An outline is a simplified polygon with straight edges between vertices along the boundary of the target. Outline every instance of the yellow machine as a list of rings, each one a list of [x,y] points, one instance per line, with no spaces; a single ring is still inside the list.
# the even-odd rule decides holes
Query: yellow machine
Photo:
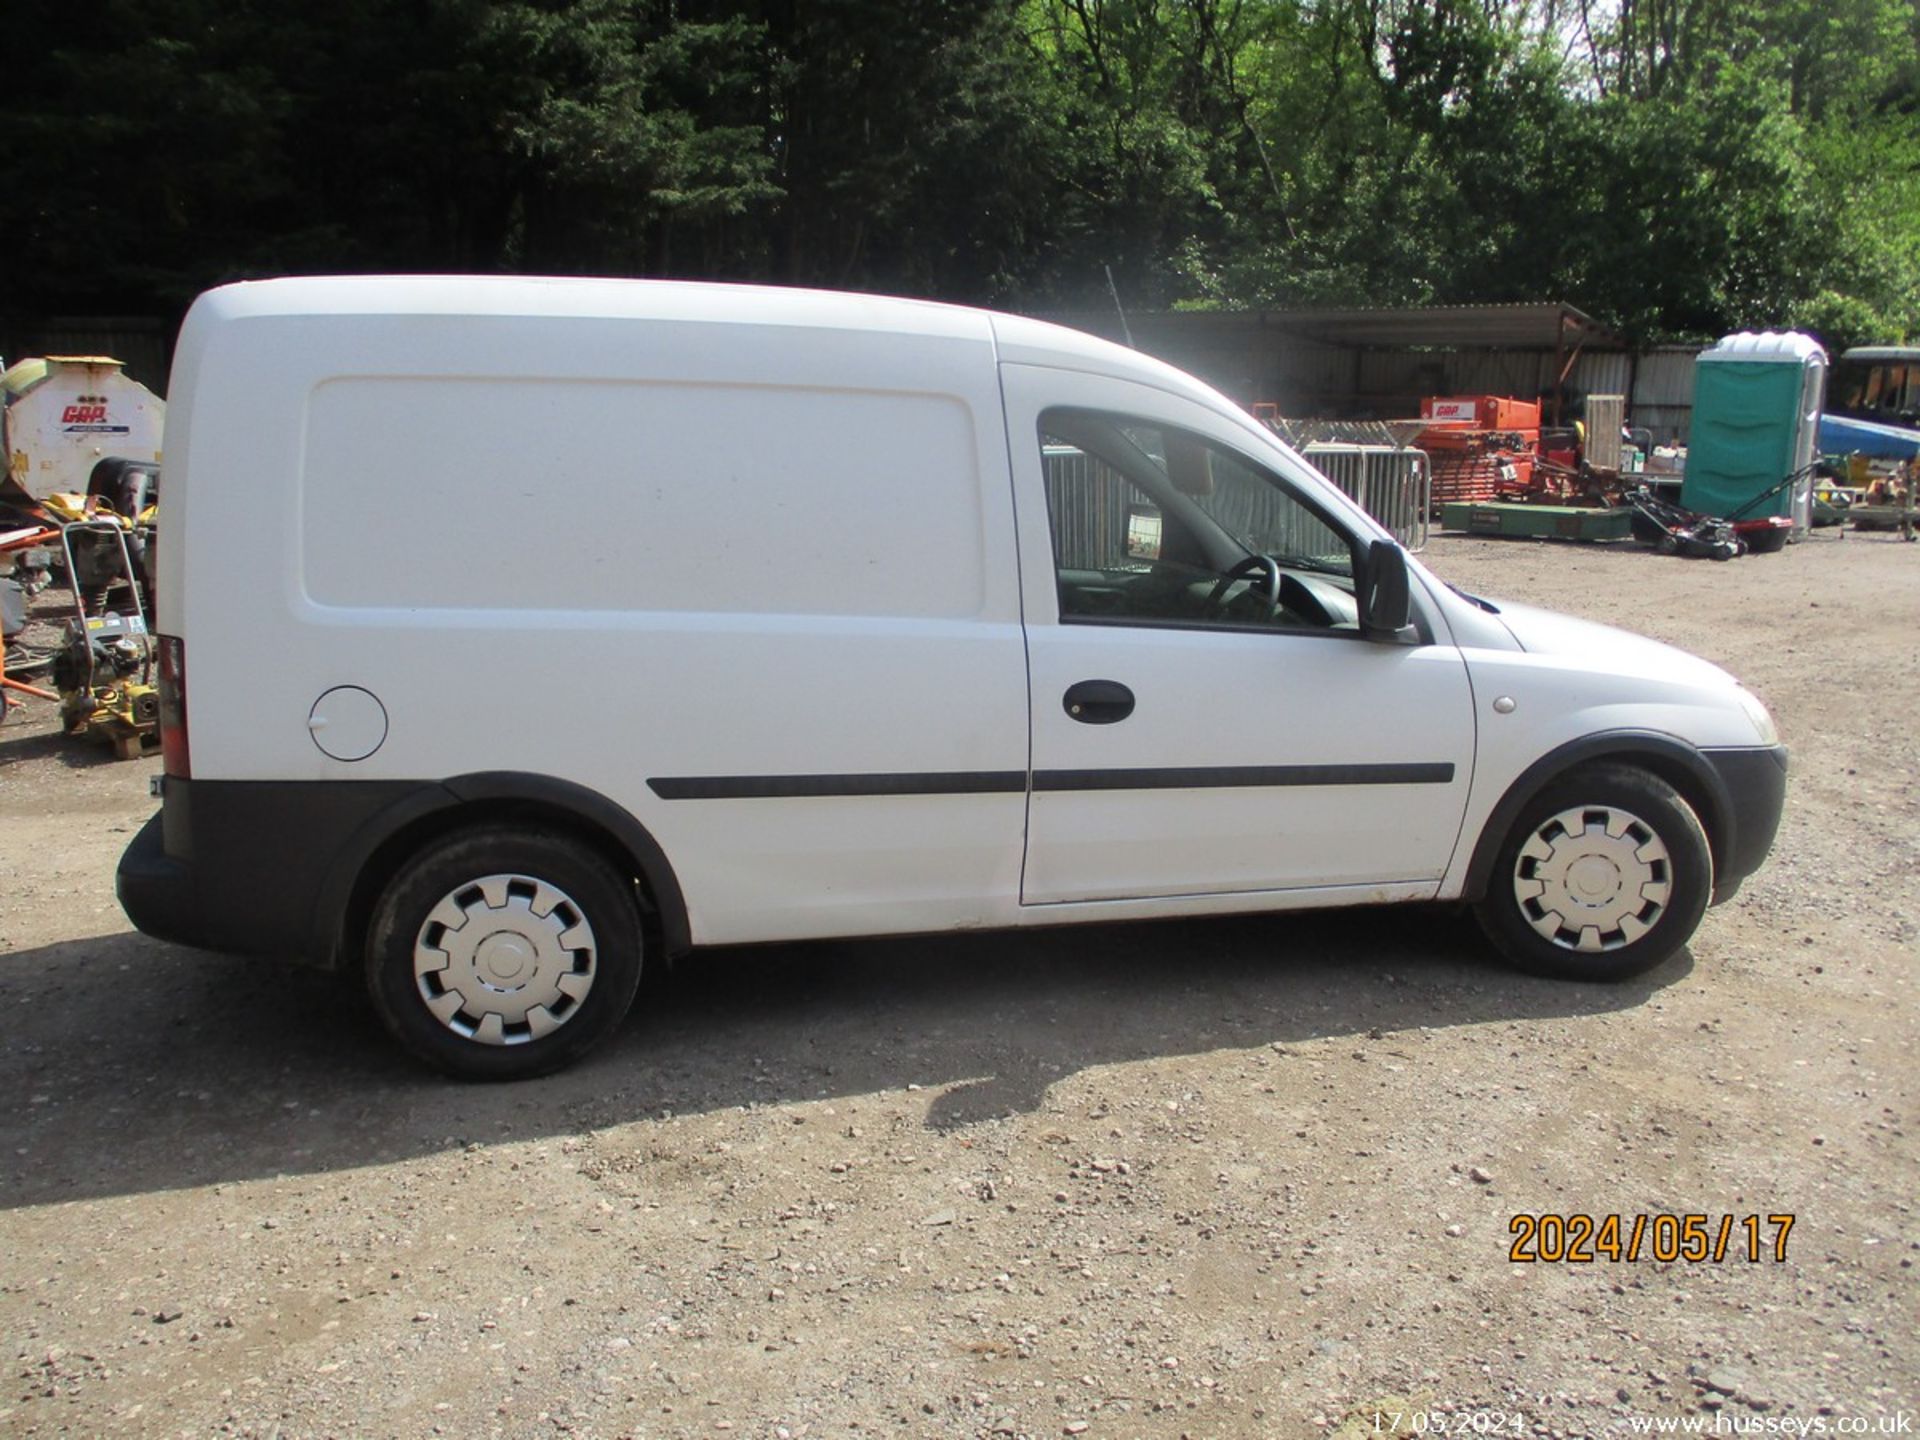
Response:
[[[157,744],[159,707],[154,680],[154,652],[138,577],[127,541],[129,525],[122,517],[74,520],[61,528],[62,545],[75,595],[75,618],[68,622],[64,643],[52,662],[52,679],[59,694],[62,720],[66,732],[110,742],[118,759],[138,758],[149,739]],[[124,582],[124,602],[113,593]],[[125,609],[106,608],[110,602],[124,605]]]

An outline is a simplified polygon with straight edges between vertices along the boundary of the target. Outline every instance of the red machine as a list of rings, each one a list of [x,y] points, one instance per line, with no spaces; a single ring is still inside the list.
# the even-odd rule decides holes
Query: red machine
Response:
[[[1507,432],[1537,432],[1542,421],[1539,403],[1522,401],[1507,397],[1477,396],[1473,397],[1430,397],[1422,402],[1421,417],[1435,422],[1435,426],[1469,430]]]
[[[1539,454],[1541,415],[1539,404],[1494,395],[1469,397],[1429,397],[1421,402],[1421,418],[1430,422],[1414,443],[1429,454],[1432,464],[1432,501],[1435,512],[1446,502],[1486,503],[1505,495],[1523,494],[1533,487],[1533,467]]]

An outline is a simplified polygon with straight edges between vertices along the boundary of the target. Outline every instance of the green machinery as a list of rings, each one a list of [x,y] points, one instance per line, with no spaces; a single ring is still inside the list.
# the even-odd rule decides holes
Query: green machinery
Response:
[[[1443,529],[1476,534],[1599,541],[1627,538],[1631,532],[1631,510],[1627,508],[1606,509],[1521,503],[1481,502],[1447,502],[1442,508]]]

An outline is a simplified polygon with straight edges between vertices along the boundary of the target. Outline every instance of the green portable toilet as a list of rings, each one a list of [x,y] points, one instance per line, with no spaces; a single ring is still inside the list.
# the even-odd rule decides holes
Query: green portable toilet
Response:
[[[1791,516],[1796,535],[1807,531],[1811,521],[1812,477],[1807,471],[1814,458],[1828,359],[1819,343],[1805,334],[1764,332],[1730,335],[1696,358],[1694,402],[1681,501],[1688,509],[1719,517],[1755,518],[1772,515]],[[1801,477],[1793,486],[1754,504],[1757,497],[1796,473]]]

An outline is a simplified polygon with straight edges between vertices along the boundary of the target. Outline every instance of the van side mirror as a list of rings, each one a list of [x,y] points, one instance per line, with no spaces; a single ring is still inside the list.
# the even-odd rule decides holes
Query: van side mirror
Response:
[[[1418,633],[1411,623],[1410,579],[1404,550],[1391,540],[1374,539],[1370,544],[1357,588],[1361,629],[1370,639],[1409,644],[1418,642]]]

